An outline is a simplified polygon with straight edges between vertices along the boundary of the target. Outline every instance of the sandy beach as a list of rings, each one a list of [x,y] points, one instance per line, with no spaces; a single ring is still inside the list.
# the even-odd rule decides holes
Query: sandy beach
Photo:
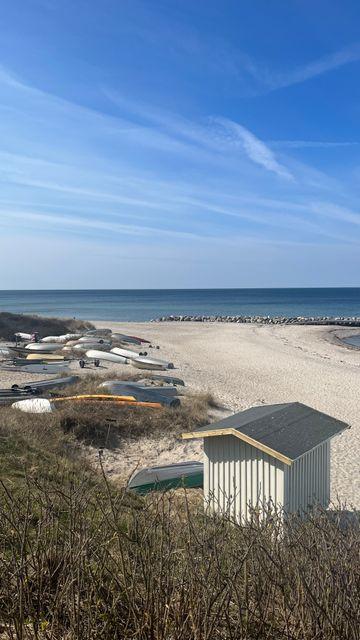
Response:
[[[347,422],[352,427],[332,442],[331,467],[332,501],[339,500],[360,508],[360,472],[359,456],[360,446],[360,351],[342,345],[336,337],[358,333],[359,329],[347,330],[300,326],[268,326],[228,324],[178,323],[120,323],[95,321],[96,326],[146,337],[161,349],[149,351],[155,356],[171,360],[175,366],[174,375],[182,377],[189,388],[196,391],[209,391],[230,412],[265,403],[299,401]],[[165,436],[161,442],[142,441],[124,451],[112,451],[106,455],[106,467],[110,474],[118,476],[128,473],[137,465],[163,463],[185,459],[201,459],[201,443],[197,441],[175,442]],[[6,386],[20,380],[40,378],[38,376],[0,371],[0,387]],[[100,372],[136,373],[140,371],[128,365],[111,365]],[[73,364],[74,370],[80,373],[78,366]]]

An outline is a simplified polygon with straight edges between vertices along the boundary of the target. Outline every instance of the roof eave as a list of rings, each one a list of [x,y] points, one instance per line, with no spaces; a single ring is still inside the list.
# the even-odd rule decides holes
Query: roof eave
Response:
[[[227,429],[216,429],[205,431],[189,432],[181,434],[183,439],[191,439],[218,436],[231,435],[256,448],[289,466],[293,463],[293,460],[273,449],[233,428],[229,428]]]

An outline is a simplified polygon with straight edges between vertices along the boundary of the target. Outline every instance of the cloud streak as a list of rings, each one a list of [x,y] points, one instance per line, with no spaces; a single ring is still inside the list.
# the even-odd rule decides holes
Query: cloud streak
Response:
[[[240,142],[249,158],[255,163],[269,171],[274,173],[278,176],[287,180],[293,181],[294,177],[286,167],[279,163],[274,154],[268,146],[242,125],[224,118],[215,118],[216,122],[222,126],[225,132],[230,138],[232,143],[236,144]]]

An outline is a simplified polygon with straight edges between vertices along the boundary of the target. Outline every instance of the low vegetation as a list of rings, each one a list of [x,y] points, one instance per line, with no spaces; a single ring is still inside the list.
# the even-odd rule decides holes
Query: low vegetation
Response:
[[[52,335],[61,335],[69,332],[74,333],[78,331],[85,331],[95,328],[90,322],[68,318],[55,318],[25,314],[18,314],[7,312],[0,312],[0,339],[5,340],[12,340],[15,333],[19,331],[26,333],[38,332],[41,336]]]
[[[98,473],[90,468],[82,454],[85,443],[111,447],[150,433],[159,438],[166,432],[175,435],[204,423],[211,399],[198,396],[186,399],[179,410],[111,409],[101,405],[85,411],[75,404],[53,414],[31,415],[4,408],[0,410],[0,638],[12,640],[250,640],[328,640],[357,639],[360,626],[359,598],[360,594],[360,518],[339,508],[332,516],[318,509],[305,519],[296,517],[286,522],[275,512],[260,522],[255,512],[252,522],[243,526],[204,512],[201,491],[180,491],[138,497],[109,482],[100,464]],[[78,389],[87,392],[93,389],[94,381],[89,377]]]

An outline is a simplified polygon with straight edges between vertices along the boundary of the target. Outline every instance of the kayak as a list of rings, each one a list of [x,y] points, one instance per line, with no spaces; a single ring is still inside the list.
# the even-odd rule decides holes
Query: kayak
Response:
[[[95,359],[112,362],[120,364],[127,364],[128,360],[124,357],[110,352],[102,351],[94,349],[89,349],[91,350],[86,351],[85,356],[90,359]]]
[[[145,494],[153,490],[164,491],[180,487],[195,488],[203,487],[203,463],[195,461],[189,461],[180,463],[145,468],[134,473],[128,482],[127,489],[132,490],[140,494]]]
[[[60,398],[55,398],[50,400],[43,398],[34,398],[18,401],[12,404],[12,407],[21,411],[32,413],[47,413],[51,412],[55,409],[61,408],[62,404],[68,402],[84,402],[88,403],[99,402],[124,406],[129,406],[153,408],[161,408],[161,404],[154,402],[137,402],[134,397],[128,396],[92,395],[79,395],[77,396],[68,396]]]

